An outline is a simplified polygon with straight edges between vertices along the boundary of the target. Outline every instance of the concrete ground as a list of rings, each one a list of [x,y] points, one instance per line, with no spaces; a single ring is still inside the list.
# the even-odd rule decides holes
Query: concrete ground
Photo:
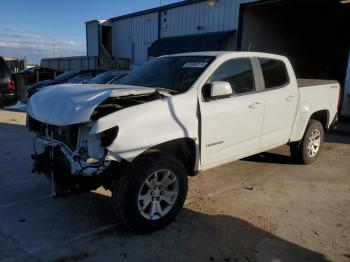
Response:
[[[297,165],[291,162],[287,146],[210,170],[190,179],[190,188],[188,198],[184,209],[176,221],[164,230],[148,235],[132,235],[124,230],[114,216],[108,193],[101,190],[84,195],[67,198],[52,199],[49,195],[50,185],[45,177],[32,175],[31,170],[32,135],[24,127],[25,113],[0,110],[0,261],[213,261],[350,261],[350,131],[339,131],[327,136],[321,157],[317,162],[309,166]]]

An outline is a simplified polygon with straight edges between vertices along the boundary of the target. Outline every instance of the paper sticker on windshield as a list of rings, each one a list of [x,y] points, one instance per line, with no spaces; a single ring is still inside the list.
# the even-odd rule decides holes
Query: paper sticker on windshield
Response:
[[[183,64],[183,68],[203,68],[208,64],[205,62],[189,62],[184,65]]]

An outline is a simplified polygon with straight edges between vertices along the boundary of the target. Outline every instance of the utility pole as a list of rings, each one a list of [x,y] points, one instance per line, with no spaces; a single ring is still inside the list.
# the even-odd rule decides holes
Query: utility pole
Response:
[[[55,59],[56,55],[56,44],[51,44],[53,48],[53,56]]]

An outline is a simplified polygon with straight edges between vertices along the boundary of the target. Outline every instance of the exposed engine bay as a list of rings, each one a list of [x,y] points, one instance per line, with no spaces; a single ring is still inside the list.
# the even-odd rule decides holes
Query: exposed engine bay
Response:
[[[28,115],[28,119],[27,124],[30,131],[34,131],[36,134],[34,141],[34,153],[32,156],[34,163],[33,173],[43,173],[49,177],[54,185],[52,190],[55,195],[58,192],[83,192],[95,189],[102,185],[109,189],[110,185],[103,182],[111,179],[104,179],[109,175],[112,164],[117,165],[121,163],[123,159],[118,159],[109,152],[108,147],[118,137],[118,126],[109,129],[97,134],[90,134],[92,128],[100,118],[129,107],[135,106],[164,97],[164,96],[157,92],[153,92],[148,94],[123,96],[121,97],[109,97],[95,108],[90,116],[90,120],[83,123],[62,126],[52,125],[39,121]]]
[[[93,112],[91,116],[91,121],[96,121],[100,118],[122,109],[140,104],[141,104],[165,97],[158,92],[154,92],[154,93],[143,95],[134,96],[134,95],[130,96],[116,97],[111,97],[106,100],[99,105]]]

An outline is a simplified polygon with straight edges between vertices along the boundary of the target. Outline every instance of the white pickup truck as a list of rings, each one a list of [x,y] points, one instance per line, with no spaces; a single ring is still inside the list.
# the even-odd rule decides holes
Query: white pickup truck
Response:
[[[318,80],[297,80],[290,62],[286,57],[264,53],[242,52],[199,52],[165,56],[151,60],[123,78],[115,85],[59,85],[40,91],[31,98],[28,108],[28,128],[37,134],[34,144],[34,172],[44,173],[52,179],[53,193],[85,192],[102,186],[111,190],[117,214],[131,231],[144,233],[159,229],[167,225],[176,217],[183,206],[187,192],[187,176],[195,175],[199,171],[211,168],[286,144],[290,145],[291,153],[295,160],[307,164],[312,162],[319,156],[324,136],[324,129],[328,129],[336,120],[341,86],[336,81]]]

